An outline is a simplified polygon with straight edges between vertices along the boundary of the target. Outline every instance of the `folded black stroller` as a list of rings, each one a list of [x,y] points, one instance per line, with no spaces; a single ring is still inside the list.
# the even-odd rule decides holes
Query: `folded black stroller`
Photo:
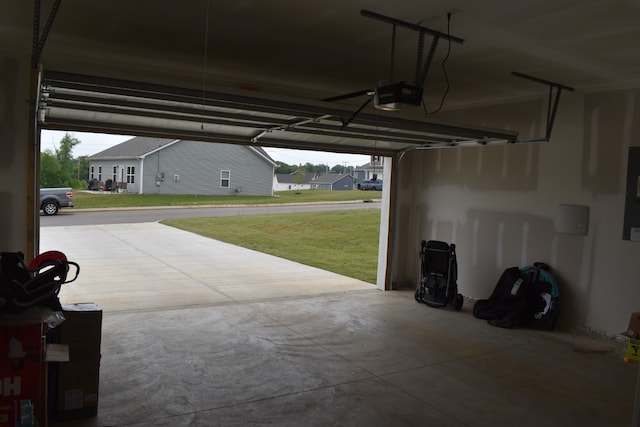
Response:
[[[432,240],[428,242],[424,240],[421,243],[421,249],[420,253],[421,261],[420,276],[415,293],[415,297],[417,301],[435,307],[442,307],[448,305],[453,305],[456,310],[461,310],[464,302],[464,298],[457,290],[457,262],[455,250],[455,244],[448,244],[444,242]]]

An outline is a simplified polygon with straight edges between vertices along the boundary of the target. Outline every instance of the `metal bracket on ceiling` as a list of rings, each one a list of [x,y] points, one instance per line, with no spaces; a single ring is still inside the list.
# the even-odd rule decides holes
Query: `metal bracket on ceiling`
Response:
[[[552,131],[562,90],[574,91],[574,88],[568,86],[534,77],[521,73],[513,71],[512,76],[530,80],[550,86],[549,87],[548,109],[547,114],[547,121],[545,137],[546,141],[549,141]],[[554,89],[556,89],[555,98],[552,103]]]
[[[250,139],[252,143],[256,143],[264,136],[275,131],[286,131],[310,123],[316,123],[322,120],[332,117],[332,115],[322,115],[320,116],[295,122],[289,124],[276,126],[265,130],[261,132],[257,135]]]
[[[425,82],[428,70],[433,59],[438,42],[441,38],[451,42],[462,44],[465,40],[463,39],[416,24],[411,23],[383,15],[365,9],[361,9],[361,15],[372,19],[391,24],[393,26],[392,45],[391,78],[393,81],[393,67],[395,47],[395,37],[396,27],[400,27],[416,31],[419,35],[418,42],[418,47],[416,63],[416,68],[415,83],[423,86]],[[431,35],[433,39],[426,61],[423,64],[424,48],[424,41],[425,35]]]

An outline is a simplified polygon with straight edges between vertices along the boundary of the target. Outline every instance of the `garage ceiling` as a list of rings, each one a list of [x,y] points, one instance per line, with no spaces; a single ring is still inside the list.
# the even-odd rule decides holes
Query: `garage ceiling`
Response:
[[[0,50],[33,52],[34,4],[41,6],[40,35],[47,35],[40,58],[47,97],[42,111],[45,127],[129,134],[188,135],[193,139],[332,151],[391,154],[420,146],[516,141],[517,131],[496,131],[443,123],[436,114],[425,114],[438,108],[446,92],[442,112],[515,100],[547,97],[548,87],[512,77],[512,70],[574,87],[581,92],[637,86],[640,73],[640,5],[637,1],[557,0],[491,1],[359,1],[329,0],[321,2],[238,0],[196,0],[173,2],[114,0],[107,2],[62,0],[48,33],[46,20],[55,3],[51,0],[31,2],[9,0],[0,17]],[[391,57],[392,25],[362,16],[362,8],[465,40],[462,44],[439,41],[425,83],[424,107],[395,112],[380,112],[370,104],[346,126],[342,126],[364,102],[362,97],[328,103],[320,100],[345,93],[371,89],[390,76],[392,62],[394,80],[414,80],[418,41],[417,32],[404,28],[397,28],[394,61]],[[426,37],[426,50],[433,39]]]

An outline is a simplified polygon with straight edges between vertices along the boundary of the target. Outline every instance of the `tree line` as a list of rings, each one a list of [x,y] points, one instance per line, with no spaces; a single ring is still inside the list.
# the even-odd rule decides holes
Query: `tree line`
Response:
[[[331,168],[325,164],[313,164],[309,162],[298,165],[290,165],[284,162],[276,161],[277,164],[276,173],[283,174],[290,174],[299,171],[306,174],[321,175],[329,173],[348,174],[354,174],[354,167],[352,166],[336,165]]]
[[[40,153],[40,187],[68,187],[77,188],[84,187],[88,180],[89,168],[89,164],[87,156],[73,157],[73,148],[82,141],[66,133],[59,143],[59,147],[53,150],[47,149]]]

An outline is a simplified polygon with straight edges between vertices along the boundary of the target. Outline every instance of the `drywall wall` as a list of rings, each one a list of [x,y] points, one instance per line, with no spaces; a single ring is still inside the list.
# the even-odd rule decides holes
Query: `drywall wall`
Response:
[[[413,151],[403,156],[398,165],[398,204],[395,241],[397,254],[392,265],[393,282],[416,282],[419,274],[419,241],[434,239],[457,243],[460,293],[472,298],[487,298],[504,268],[544,261],[553,267],[561,288],[561,315],[557,326],[567,330],[582,328],[613,336],[625,329],[631,312],[640,310],[640,283],[636,269],[640,254],[640,243],[622,240],[628,146],[640,145],[640,89],[563,95],[550,142]],[[451,113],[442,117],[464,122],[493,127],[517,129],[523,139],[543,135],[546,122],[546,99]],[[590,211],[587,235],[555,232],[556,215],[560,204],[586,205]]]

